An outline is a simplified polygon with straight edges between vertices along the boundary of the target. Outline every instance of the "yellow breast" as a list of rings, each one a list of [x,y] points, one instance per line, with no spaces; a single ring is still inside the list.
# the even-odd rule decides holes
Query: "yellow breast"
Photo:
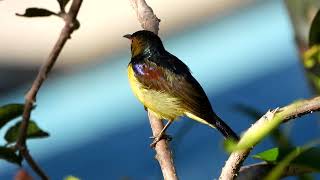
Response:
[[[128,77],[131,88],[134,94],[139,100],[141,102],[144,104],[143,92],[141,91],[143,91],[143,87],[141,83],[139,82],[135,76],[134,72],[132,68],[132,66],[133,65],[129,64],[128,69]]]
[[[181,101],[177,98],[167,93],[162,91],[158,91],[147,88],[147,87],[140,83],[136,77],[131,64],[128,67],[128,76],[130,84],[131,87],[134,94],[142,104],[155,113],[158,117],[162,119],[173,120],[180,116],[182,116],[185,112],[181,105]]]

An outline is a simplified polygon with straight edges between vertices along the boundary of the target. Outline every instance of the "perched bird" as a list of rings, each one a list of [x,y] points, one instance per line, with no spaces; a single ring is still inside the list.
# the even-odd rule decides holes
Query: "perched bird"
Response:
[[[160,119],[166,119],[168,122],[163,129],[160,134],[156,137],[151,145],[153,146],[165,135],[165,131],[174,120],[181,116],[186,116],[201,123],[209,125],[210,127],[217,128],[225,138],[231,138],[237,142],[239,138],[235,132],[220,118],[215,114],[205,93],[201,86],[193,76],[186,64],[185,64],[175,56],[166,51],[161,40],[157,35],[150,31],[142,30],[134,33],[123,36],[131,40],[131,60],[128,65],[128,76],[131,87],[135,95],[138,99],[148,110],[152,112]]]

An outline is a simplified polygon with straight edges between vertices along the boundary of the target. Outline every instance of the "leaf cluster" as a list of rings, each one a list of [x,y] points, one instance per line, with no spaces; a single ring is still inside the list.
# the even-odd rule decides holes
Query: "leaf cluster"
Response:
[[[52,11],[47,9],[34,7],[28,8],[27,8],[23,14],[16,13],[17,16],[28,17],[45,17],[53,15],[56,16],[60,16],[61,14],[65,14],[65,8],[69,1],[70,0],[57,0],[59,4],[60,9],[60,13],[56,13]]]
[[[7,128],[4,136],[5,144],[0,145],[0,159],[6,160],[7,161],[18,165],[21,166],[22,158],[22,157],[17,151],[14,144],[18,138],[20,125],[22,120],[17,120],[22,116],[24,108],[24,104],[6,104],[8,105],[1,106],[0,109],[0,130],[4,130],[6,125],[10,122],[16,121],[17,122],[13,125],[12,125]],[[40,128],[35,121],[31,120],[30,120],[27,131],[27,140],[29,139],[40,138],[45,138],[49,136],[49,133],[48,133]],[[33,109],[35,108],[34,106]]]

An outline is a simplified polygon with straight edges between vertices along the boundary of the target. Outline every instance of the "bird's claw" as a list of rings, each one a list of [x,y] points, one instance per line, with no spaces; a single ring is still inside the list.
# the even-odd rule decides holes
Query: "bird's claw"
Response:
[[[172,141],[172,136],[164,134],[158,136],[154,137],[156,136],[148,137],[154,140],[153,141],[150,145],[150,147],[155,148],[155,146],[160,140],[164,139],[168,141]]]

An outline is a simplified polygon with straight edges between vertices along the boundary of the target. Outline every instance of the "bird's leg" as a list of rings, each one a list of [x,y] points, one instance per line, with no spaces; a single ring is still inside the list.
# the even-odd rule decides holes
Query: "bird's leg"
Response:
[[[157,143],[162,139],[165,139],[170,141],[173,138],[171,137],[170,136],[165,134],[166,129],[170,126],[173,121],[172,120],[168,120],[168,121],[164,127],[158,135],[154,137],[154,136],[150,138],[153,138],[154,139],[152,143],[150,145],[153,149]]]

